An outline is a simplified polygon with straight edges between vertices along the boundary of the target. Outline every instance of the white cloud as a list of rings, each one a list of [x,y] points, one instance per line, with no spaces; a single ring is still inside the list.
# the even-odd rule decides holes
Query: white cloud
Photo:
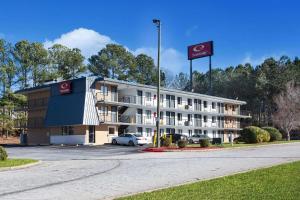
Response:
[[[173,48],[162,48],[161,53],[161,64],[160,62],[161,67],[176,74],[182,71],[183,71],[184,66],[187,66],[188,64],[186,59],[184,55],[180,52]],[[155,61],[155,65],[157,62],[157,50],[156,48],[152,48],[142,47],[144,48],[139,48],[134,51],[134,55],[137,55],[142,53],[152,57]]]
[[[44,47],[48,48],[55,44],[61,44],[70,48],[79,48],[86,59],[88,59],[92,55],[96,54],[103,48],[108,44],[113,43],[118,43],[109,37],[110,36],[103,35],[93,30],[84,28],[79,28],[74,30],[67,33],[63,34],[58,38],[51,41],[47,39],[44,43]],[[184,66],[188,65],[185,56],[180,52],[173,48],[162,48],[161,55],[161,67],[167,69],[175,74],[181,72]],[[135,49],[131,49],[124,45],[126,49],[136,55],[143,53],[154,58],[156,65],[157,52],[157,48],[149,47],[144,47]]]
[[[262,64],[264,61],[265,60],[272,57],[273,58],[276,60],[280,59],[281,56],[286,54],[284,53],[286,52],[281,52],[283,53],[277,54],[264,55],[259,57],[254,58],[251,53],[246,53],[244,58],[243,58],[241,63],[244,64],[249,63],[253,66],[256,66]]]
[[[101,49],[105,47],[106,44],[115,43],[117,43],[111,39],[111,38],[105,35],[100,34],[94,30],[82,28],[79,28],[74,30],[67,33],[63,34],[58,38],[57,38],[52,41],[46,40],[43,45],[47,48],[48,48],[55,44],[61,44],[70,48],[79,48],[86,59],[87,59],[92,55],[97,54]]]

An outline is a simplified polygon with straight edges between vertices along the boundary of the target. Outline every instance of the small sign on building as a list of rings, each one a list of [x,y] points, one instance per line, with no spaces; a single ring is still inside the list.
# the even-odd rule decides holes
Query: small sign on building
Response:
[[[60,83],[59,84],[59,88],[60,94],[67,94],[72,92],[71,81],[65,81]]]

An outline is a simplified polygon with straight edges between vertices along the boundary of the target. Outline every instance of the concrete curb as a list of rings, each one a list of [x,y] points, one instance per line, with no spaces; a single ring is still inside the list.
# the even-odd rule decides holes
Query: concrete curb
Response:
[[[251,146],[252,145],[246,146],[234,147],[220,148],[220,150],[230,150],[234,149],[249,148],[258,148],[270,146],[275,146],[284,145],[288,145],[300,143],[300,141],[296,141],[298,142],[283,143],[278,143],[274,144],[270,143],[272,144],[259,145],[255,145]]]
[[[38,161],[36,162],[27,164],[18,166],[10,167],[6,167],[0,168],[0,172],[7,171],[11,171],[15,170],[28,168],[34,166],[38,165],[42,163],[42,161]]]

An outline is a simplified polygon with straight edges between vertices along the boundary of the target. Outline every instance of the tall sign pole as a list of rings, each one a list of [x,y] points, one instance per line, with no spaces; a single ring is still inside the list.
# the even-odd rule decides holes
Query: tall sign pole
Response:
[[[211,96],[212,92],[212,72],[211,61],[211,57],[214,53],[213,48],[213,41],[210,41],[206,42],[194,45],[188,46],[188,60],[190,60],[190,91],[193,91],[193,83],[192,64],[192,60],[195,59],[209,56],[209,93]]]
[[[157,65],[157,75],[158,79],[157,84],[157,111],[156,118],[157,138],[156,136],[157,142],[156,141],[157,147],[160,147],[160,55],[161,37],[161,24],[160,20],[156,19],[154,19],[153,22],[157,27],[158,35],[158,48]]]
[[[192,60],[190,60],[190,91],[193,92],[193,75],[192,64]]]

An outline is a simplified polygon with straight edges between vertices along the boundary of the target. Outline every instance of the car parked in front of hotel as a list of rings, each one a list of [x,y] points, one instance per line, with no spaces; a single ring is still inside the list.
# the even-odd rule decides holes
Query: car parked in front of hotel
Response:
[[[114,137],[112,140],[112,144],[116,145],[117,144],[133,146],[137,145],[141,145],[148,144],[148,142],[147,138],[142,136],[143,135],[134,134],[124,133],[126,134],[122,134],[117,137]]]
[[[210,141],[212,141],[212,139],[208,136],[204,134],[196,134],[198,135],[193,135],[189,137],[188,138],[188,142],[191,144],[195,143],[199,143],[201,141],[199,140],[208,139]]]

